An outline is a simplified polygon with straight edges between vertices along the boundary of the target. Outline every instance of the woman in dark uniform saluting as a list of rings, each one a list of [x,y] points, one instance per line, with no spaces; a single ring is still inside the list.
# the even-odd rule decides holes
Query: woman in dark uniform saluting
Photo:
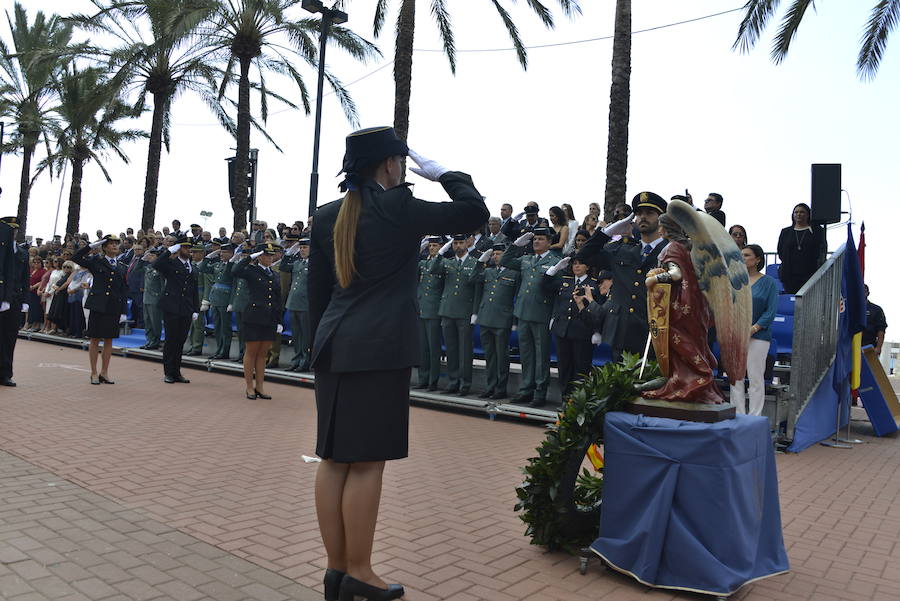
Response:
[[[317,454],[322,458],[316,481],[316,503],[320,528],[328,556],[328,569],[325,575],[325,598],[387,600],[401,597],[404,589],[396,584],[389,587],[372,571],[371,556],[385,461],[407,457],[410,373],[419,360],[415,298],[419,246],[422,235],[471,231],[486,223],[489,214],[469,175],[449,171],[409,150],[390,126],[360,130],[347,137],[343,168],[347,175],[341,186],[345,198],[322,207],[315,214],[311,235],[309,265],[309,301],[318,420]],[[410,170],[432,181],[440,181],[453,203],[431,203],[414,198],[408,186],[403,185],[403,156],[407,155],[420,166]]]
[[[116,261],[119,249],[119,238],[113,235],[108,235],[103,238],[79,249],[73,256],[73,261],[86,269],[92,274],[93,280],[85,306],[90,311],[87,328],[84,333],[89,337],[89,358],[91,370],[90,384],[114,383],[108,376],[108,369],[111,357],[113,339],[119,337],[119,325],[127,319],[127,289],[125,279],[127,266]],[[101,366],[98,375],[97,364],[101,339],[103,343]],[[89,252],[97,248],[101,249],[100,255],[89,256]]]
[[[256,251],[241,260],[232,269],[233,276],[244,279],[247,284],[249,292],[249,303],[243,315],[244,338],[246,345],[243,361],[243,366],[247,399],[272,399],[264,391],[265,364],[268,351],[277,335],[282,331],[281,321],[283,310],[279,278],[273,271],[271,267],[277,247],[269,242],[256,247]],[[249,263],[254,259],[258,261],[257,266]]]

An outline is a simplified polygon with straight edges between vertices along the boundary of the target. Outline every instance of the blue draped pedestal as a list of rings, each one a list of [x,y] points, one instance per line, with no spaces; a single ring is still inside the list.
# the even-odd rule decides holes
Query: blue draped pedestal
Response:
[[[751,581],[786,572],[789,567],[782,534],[775,460],[767,418],[741,415],[714,425],[615,412],[606,415],[604,485],[599,538],[590,547],[613,568],[633,577],[645,585],[727,596]]]

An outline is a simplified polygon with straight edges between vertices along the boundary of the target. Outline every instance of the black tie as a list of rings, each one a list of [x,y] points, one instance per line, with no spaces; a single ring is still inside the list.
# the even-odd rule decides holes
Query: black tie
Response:
[[[645,244],[645,245],[642,252],[642,257],[645,258],[653,251],[653,247],[649,244]]]

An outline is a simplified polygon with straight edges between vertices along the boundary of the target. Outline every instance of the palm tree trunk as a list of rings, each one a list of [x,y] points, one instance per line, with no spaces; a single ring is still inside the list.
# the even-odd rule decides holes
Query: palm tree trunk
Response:
[[[411,81],[415,20],[415,0],[403,0],[398,18],[395,53],[394,71],[395,91],[395,105],[394,128],[400,138],[406,142],[409,128],[409,107],[411,92]]]
[[[616,4],[609,116],[608,141],[604,211],[604,219],[610,222],[616,205],[625,202],[628,149],[628,128],[630,104],[631,46],[631,0],[617,0]]]
[[[250,134],[250,90],[249,73],[251,57],[247,56],[241,56],[237,119],[237,142],[234,178],[234,195],[232,199],[232,203],[234,214],[233,226],[236,231],[247,229],[248,194],[249,190],[246,184],[248,178],[249,164]]]
[[[28,203],[30,195],[31,181],[30,165],[35,150],[36,144],[26,144],[23,148],[23,157],[20,180],[20,190],[18,207],[17,212],[17,219],[20,226],[18,230],[16,240],[21,243],[24,242],[24,237],[26,233]]]
[[[145,184],[143,207],[141,221],[141,228],[145,231],[153,229],[155,221],[155,213],[157,200],[162,144],[165,110],[169,97],[163,93],[153,94],[154,106],[150,135]]]
[[[80,222],[80,212],[82,191],[81,187],[84,163],[78,160],[71,161],[73,167],[69,198],[68,215],[66,229],[66,233],[74,235],[78,233]]]

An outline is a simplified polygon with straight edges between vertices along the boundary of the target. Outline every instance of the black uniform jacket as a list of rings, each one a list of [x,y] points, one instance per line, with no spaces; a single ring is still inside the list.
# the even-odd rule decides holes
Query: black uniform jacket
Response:
[[[642,245],[639,239],[634,243],[616,242],[609,245],[611,238],[599,230],[576,252],[576,258],[592,266],[612,271],[613,283],[609,298],[603,306],[605,311],[602,326],[602,339],[615,350],[642,353],[648,332],[647,315],[647,293],[645,283],[647,271],[658,266],[658,256],[668,241],[662,240],[645,259],[641,257]]]
[[[481,196],[467,174],[447,171],[439,180],[453,202],[428,202],[414,198],[408,186],[404,184],[384,191],[376,181],[367,181],[360,188],[362,204],[355,241],[355,258],[357,274],[348,288],[340,288],[334,271],[333,228],[343,200],[338,200],[322,207],[315,213],[311,235],[308,278],[310,323],[314,336],[312,363],[314,367],[337,372],[401,369],[417,365],[419,360],[416,296],[419,245],[423,235],[472,231],[486,222],[489,216]]]
[[[159,306],[163,313],[185,316],[189,316],[198,312],[200,306],[197,281],[198,273],[193,267],[189,272],[180,258],[173,258],[169,250],[165,248],[152,265],[165,279],[165,286],[159,302]]]
[[[0,223],[0,228],[7,228],[6,232],[0,231],[0,236],[6,236],[6,248],[0,252],[0,302],[9,302],[11,311],[18,312],[26,301],[29,284],[29,261],[27,247],[20,245],[16,251],[16,244],[13,238],[15,231],[4,224]]]
[[[251,257],[247,256],[236,264],[232,269],[232,275],[242,278],[247,282],[249,300],[242,318],[245,322],[262,325],[281,324],[283,315],[283,307],[279,274],[271,270],[268,274],[265,269],[258,265],[250,265]]]
[[[555,296],[552,318],[551,334],[562,338],[590,340],[595,330],[594,320],[585,317],[573,298],[573,292],[576,287],[576,279],[574,275],[550,276],[544,273],[542,285],[547,292]],[[593,298],[598,299],[602,298],[599,291],[597,279],[586,277],[581,285],[592,290]]]
[[[114,268],[105,256],[87,254],[91,251],[90,246],[84,246],[76,251],[72,259],[76,263],[89,271],[93,277],[93,282],[87,299],[85,303],[86,308],[99,313],[117,315],[125,314],[127,310],[127,289],[126,280],[127,264],[117,262]]]

